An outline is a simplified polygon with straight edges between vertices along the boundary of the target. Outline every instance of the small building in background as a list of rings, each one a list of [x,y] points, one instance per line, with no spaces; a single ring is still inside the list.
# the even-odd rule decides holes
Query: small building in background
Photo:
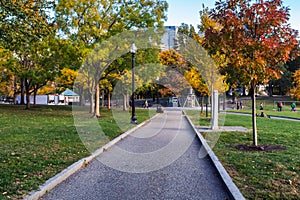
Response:
[[[69,89],[66,89],[65,91],[58,95],[59,94],[55,94],[51,95],[52,94],[46,95],[36,95],[36,104],[39,105],[73,105],[71,104],[80,102],[80,96],[76,93]],[[17,104],[20,104],[21,100],[21,96],[19,94],[16,98]],[[32,94],[30,97],[30,104],[34,104],[34,97]],[[26,98],[24,98],[25,104],[26,102]]]
[[[67,89],[59,95],[59,99],[58,104],[71,105],[74,103],[76,103],[80,102],[80,96],[76,93],[69,89]]]

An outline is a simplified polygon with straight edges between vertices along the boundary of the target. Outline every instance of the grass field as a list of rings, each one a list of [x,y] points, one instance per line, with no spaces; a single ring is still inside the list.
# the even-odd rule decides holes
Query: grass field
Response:
[[[81,140],[75,128],[71,107],[59,106],[38,106],[29,110],[25,110],[23,106],[4,105],[0,105],[0,199],[21,199],[48,179],[80,159],[90,154],[86,149]],[[112,112],[104,108],[101,112],[103,117],[98,120],[107,138],[112,139],[124,132],[122,131],[112,118]],[[150,117],[147,110],[137,108],[136,112],[140,123]],[[131,120],[125,119],[129,125],[127,129],[134,126],[128,123]],[[98,141],[103,144],[108,141]]]
[[[258,144],[264,144],[277,145],[287,147],[287,150],[279,151],[257,152],[247,152],[237,150],[234,146],[241,144],[252,144],[252,132],[247,133],[231,132],[222,133],[218,141],[213,150],[245,197],[248,199],[300,199],[300,147],[299,143],[300,139],[300,122],[286,121],[282,121],[275,119],[261,118],[257,118],[258,136]],[[226,114],[225,126],[244,126],[251,130],[251,117],[245,116],[232,115]],[[194,124],[199,124],[199,117],[195,117],[200,114],[189,112]]]

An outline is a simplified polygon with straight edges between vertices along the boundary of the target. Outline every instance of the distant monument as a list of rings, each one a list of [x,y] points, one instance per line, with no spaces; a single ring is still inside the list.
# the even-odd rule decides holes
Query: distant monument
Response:
[[[188,95],[184,103],[183,107],[196,107],[196,103],[198,108],[199,107],[200,107],[199,103],[196,98],[195,94],[193,93],[193,89],[191,88],[190,87]]]

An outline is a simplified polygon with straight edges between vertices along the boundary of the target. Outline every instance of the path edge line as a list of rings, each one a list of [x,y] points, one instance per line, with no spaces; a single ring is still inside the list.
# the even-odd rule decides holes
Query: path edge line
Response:
[[[59,184],[65,180],[73,174],[82,168],[83,168],[90,162],[101,154],[121,140],[122,140],[135,131],[148,123],[153,119],[157,117],[161,113],[157,113],[152,117],[137,125],[131,129],[127,131],[110,141],[99,149],[94,152],[89,156],[81,159],[60,172],[51,178],[49,179],[36,190],[30,192],[24,199],[25,200],[38,200],[48,192],[50,191]]]
[[[234,183],[229,175],[226,170],[216,156],[204,138],[199,131],[197,131],[194,125],[190,119],[184,111],[182,111],[184,115],[187,120],[198,137],[198,138],[206,151],[210,159],[217,170],[217,171],[225,185],[230,194],[232,199],[237,200],[242,200],[246,199],[244,197],[238,188]]]

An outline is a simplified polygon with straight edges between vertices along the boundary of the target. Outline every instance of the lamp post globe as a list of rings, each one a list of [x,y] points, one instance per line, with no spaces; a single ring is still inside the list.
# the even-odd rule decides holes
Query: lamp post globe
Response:
[[[131,97],[132,110],[131,123],[136,124],[137,124],[137,119],[135,111],[135,85],[134,87],[135,79],[134,77],[135,73],[134,71],[135,67],[135,55],[137,50],[137,46],[136,48],[135,43],[132,43],[130,50],[130,51],[132,55],[132,99]]]

